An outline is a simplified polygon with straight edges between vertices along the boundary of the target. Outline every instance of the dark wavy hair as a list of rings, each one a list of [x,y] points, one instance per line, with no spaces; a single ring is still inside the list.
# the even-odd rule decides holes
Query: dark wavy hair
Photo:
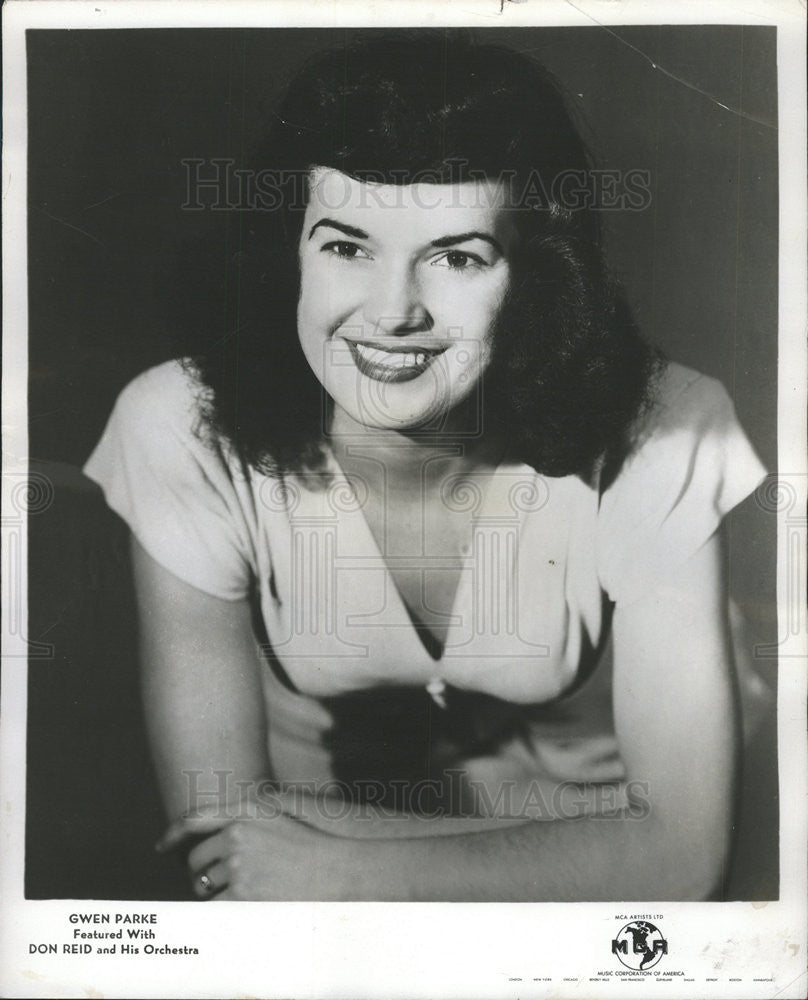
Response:
[[[576,473],[589,479],[594,467],[624,452],[629,430],[647,399],[657,357],[638,335],[623,297],[603,265],[599,208],[592,194],[565,205],[563,178],[592,178],[590,157],[553,78],[531,58],[501,46],[477,43],[467,32],[409,31],[369,35],[311,59],[295,77],[242,169],[251,177],[254,209],[241,218],[238,246],[222,253],[183,251],[179,321],[188,334],[180,350],[203,389],[207,426],[234,444],[244,462],[270,474],[322,467],[328,427],[326,399],[299,346],[295,321],[299,286],[297,253],[310,171],[315,166],[334,168],[358,180],[400,185],[422,180],[441,183],[507,178],[520,232],[510,287],[497,322],[492,359],[482,381],[483,420],[507,433],[512,455],[551,477]]]

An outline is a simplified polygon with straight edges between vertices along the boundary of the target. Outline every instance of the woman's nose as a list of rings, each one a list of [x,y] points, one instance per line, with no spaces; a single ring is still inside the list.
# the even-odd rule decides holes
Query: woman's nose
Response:
[[[376,332],[383,335],[399,335],[430,330],[435,323],[425,303],[422,289],[416,276],[410,268],[400,267],[391,267],[378,276],[368,293],[363,310],[364,321]]]

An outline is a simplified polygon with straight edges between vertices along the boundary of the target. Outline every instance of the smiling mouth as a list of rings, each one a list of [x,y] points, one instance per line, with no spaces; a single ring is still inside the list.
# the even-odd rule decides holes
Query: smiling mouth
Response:
[[[360,372],[367,377],[384,382],[404,382],[416,378],[428,369],[434,360],[446,351],[447,347],[434,348],[414,347],[399,347],[388,349],[376,345],[348,340],[348,345],[355,363]]]

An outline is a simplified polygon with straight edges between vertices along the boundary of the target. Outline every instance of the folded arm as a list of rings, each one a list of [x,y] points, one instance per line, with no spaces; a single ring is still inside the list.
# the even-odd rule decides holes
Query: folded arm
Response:
[[[159,565],[133,538],[132,556],[140,624],[141,683],[149,738],[166,813],[172,822],[192,810],[221,815],[239,796],[239,782],[258,783],[269,775],[258,651],[251,624],[251,610],[248,601],[226,601],[207,594],[181,580]]]
[[[715,891],[722,880],[730,848],[738,745],[738,724],[728,638],[720,543],[716,535],[669,581],[627,608],[617,608],[614,620],[615,661],[614,704],[617,733],[629,780],[642,790],[643,803],[612,817],[528,823],[515,827],[427,841],[400,841],[375,846],[377,858],[361,871],[384,871],[368,898],[565,901],[634,899],[663,900],[703,899]]]
[[[222,898],[269,899],[470,900],[529,900],[702,899],[720,883],[729,848],[738,739],[719,539],[715,535],[676,575],[638,601],[614,612],[614,704],[617,733],[629,780],[642,792],[634,807],[605,818],[518,822],[437,819],[432,823],[377,820],[375,825],[343,813],[306,823],[285,814],[230,821],[217,817],[213,796],[202,821],[179,819],[194,803],[188,802],[189,772],[200,772],[198,788],[222,788],[217,771],[232,773],[231,791],[253,787],[269,774],[259,664],[246,603],[214,599],[175,579],[134,546],[144,635],[144,690],[155,757],[172,826],[168,844],[189,834],[208,835],[188,856],[192,873],[210,872]]]

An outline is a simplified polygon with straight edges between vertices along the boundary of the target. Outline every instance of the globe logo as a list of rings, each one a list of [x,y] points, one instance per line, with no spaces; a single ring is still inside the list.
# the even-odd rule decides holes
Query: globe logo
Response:
[[[667,951],[667,942],[656,926],[646,921],[634,921],[625,925],[612,941],[612,951],[623,965],[631,970],[642,971],[652,968]]]

